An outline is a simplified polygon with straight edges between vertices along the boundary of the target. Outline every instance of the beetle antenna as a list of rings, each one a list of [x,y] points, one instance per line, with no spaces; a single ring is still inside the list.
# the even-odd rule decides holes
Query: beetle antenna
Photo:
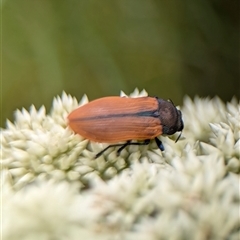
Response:
[[[175,141],[175,143],[180,139],[182,132],[182,130],[179,135]]]
[[[173,104],[173,106],[175,106],[172,100],[170,99],[167,100]]]

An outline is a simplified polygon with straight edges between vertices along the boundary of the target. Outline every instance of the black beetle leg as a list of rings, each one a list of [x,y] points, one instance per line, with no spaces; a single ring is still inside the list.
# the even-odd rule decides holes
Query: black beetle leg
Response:
[[[161,141],[156,137],[155,136],[155,141],[158,147],[161,151],[164,151],[165,150],[163,145]]]

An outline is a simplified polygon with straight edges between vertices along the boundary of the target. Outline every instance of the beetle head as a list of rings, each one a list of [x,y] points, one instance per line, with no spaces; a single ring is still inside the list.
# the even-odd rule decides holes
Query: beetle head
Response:
[[[182,131],[184,127],[183,121],[182,119],[182,115],[181,111],[177,109],[171,101],[166,101],[162,99],[158,99],[159,105],[159,116],[161,123],[163,129],[162,130],[163,134],[171,135],[175,133],[175,132]],[[181,134],[180,134],[176,141],[180,138]]]

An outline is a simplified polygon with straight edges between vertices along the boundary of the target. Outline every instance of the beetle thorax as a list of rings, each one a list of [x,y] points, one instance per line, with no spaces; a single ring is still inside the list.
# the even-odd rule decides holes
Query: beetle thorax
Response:
[[[158,99],[159,105],[159,116],[160,120],[163,127],[163,134],[171,135],[178,131],[182,131],[183,127],[183,124],[181,112],[170,102],[166,101],[162,99]]]

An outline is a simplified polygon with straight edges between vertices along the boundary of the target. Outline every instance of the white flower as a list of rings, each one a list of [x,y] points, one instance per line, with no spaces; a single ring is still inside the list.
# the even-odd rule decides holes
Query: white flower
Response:
[[[15,240],[20,238],[24,240],[33,239],[94,239],[98,240],[113,239],[139,240],[172,239],[237,239],[240,230],[238,211],[240,199],[239,193],[240,151],[240,103],[235,99],[225,105],[218,97],[202,99],[197,96],[193,101],[187,96],[181,109],[185,126],[180,140],[175,144],[176,134],[172,137],[160,136],[165,148],[165,152],[161,152],[153,140],[148,146],[130,146],[123,150],[120,156],[116,157],[116,149],[110,148],[101,157],[94,159],[95,154],[108,145],[92,142],[72,132],[68,127],[67,118],[69,113],[80,105],[88,103],[88,99],[85,95],[79,104],[75,98],[63,93],[61,97],[56,97],[53,101],[53,105],[50,114],[46,114],[44,106],[37,110],[31,105],[29,112],[24,109],[16,111],[14,124],[7,120],[7,128],[1,130],[1,179],[3,224],[2,222],[3,239]],[[148,96],[146,91],[139,92],[137,88],[130,97]],[[122,91],[121,95],[126,96]]]
[[[192,101],[187,95],[184,99],[182,110],[181,108],[184,121],[184,136],[189,140],[194,140],[194,141],[198,140],[208,142],[209,136],[211,132],[209,125],[209,123],[217,123],[226,121],[226,108],[223,102],[217,97],[212,99],[208,98],[203,99],[196,96]]]

